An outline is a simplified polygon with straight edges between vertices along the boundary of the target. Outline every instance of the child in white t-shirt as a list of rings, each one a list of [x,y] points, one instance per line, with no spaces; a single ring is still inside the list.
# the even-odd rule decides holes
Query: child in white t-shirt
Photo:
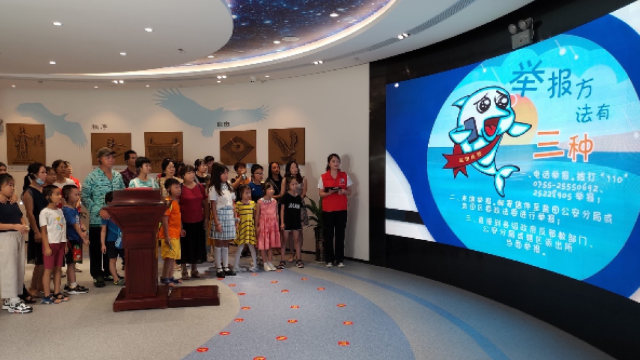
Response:
[[[69,300],[68,296],[64,295],[61,290],[61,268],[63,264],[63,258],[67,250],[66,243],[66,222],[62,210],[57,207],[61,204],[62,196],[61,189],[54,185],[48,185],[43,188],[43,194],[49,204],[39,213],[39,220],[42,237],[42,247],[44,263],[43,285],[44,289],[44,296],[42,300],[42,304],[58,304],[61,302]],[[52,271],[54,276],[54,292],[52,296],[50,289],[50,282]]]

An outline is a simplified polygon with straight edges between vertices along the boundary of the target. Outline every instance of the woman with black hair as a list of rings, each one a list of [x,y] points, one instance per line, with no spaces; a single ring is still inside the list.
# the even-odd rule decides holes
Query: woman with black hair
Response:
[[[208,172],[208,168],[207,164],[204,159],[196,159],[194,163],[195,173],[195,178],[197,182],[197,183],[202,184],[205,188],[209,182],[209,180],[210,176]]]
[[[347,199],[351,192],[351,188],[352,182],[347,173],[340,170],[340,157],[336,154],[328,155],[326,171],[320,178],[318,183],[319,195],[322,200],[322,212],[324,236],[324,253],[327,268],[336,265],[343,268],[344,254],[344,242],[347,217]],[[334,233],[335,235],[335,249],[334,246]]]
[[[159,185],[162,192],[162,197],[165,198],[170,197],[164,185],[166,180],[170,178],[173,178],[177,180],[182,184],[182,179],[176,177],[176,164],[173,160],[169,158],[164,158],[161,164],[162,173],[160,174]]]
[[[30,228],[29,232],[27,250],[27,258],[29,263],[35,264],[33,272],[30,286],[28,290],[32,296],[38,295],[39,291],[43,291],[43,284],[42,277],[44,270],[44,265],[42,249],[42,236],[40,232],[39,219],[39,213],[49,204],[42,192],[47,175],[45,165],[37,162],[28,165],[27,174],[24,179],[22,198]]]
[[[272,184],[273,188],[274,186],[275,193],[273,197],[274,199],[278,200],[282,197],[282,193],[281,193],[283,178],[280,174],[280,167],[279,163],[275,162],[270,162],[268,170],[268,177],[266,182]]]

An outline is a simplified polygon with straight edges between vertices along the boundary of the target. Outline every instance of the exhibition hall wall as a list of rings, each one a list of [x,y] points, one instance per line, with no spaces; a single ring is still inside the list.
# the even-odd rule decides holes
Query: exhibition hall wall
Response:
[[[74,176],[82,179],[92,170],[91,133],[131,133],[131,147],[141,155],[145,154],[144,132],[183,132],[183,159],[191,161],[209,154],[220,160],[220,131],[256,130],[256,146],[257,163],[268,166],[268,129],[305,128],[305,164],[301,166],[302,173],[308,178],[308,196],[317,200],[317,180],[325,170],[327,156],[334,152],[342,156],[342,168],[349,173],[354,182],[354,191],[350,201],[345,256],[368,261],[369,255],[368,222],[368,130],[369,126],[368,97],[368,64],[341,70],[294,78],[232,85],[222,84],[194,87],[176,85],[172,88],[129,88],[127,84],[117,85],[107,82],[101,82],[96,90],[91,82],[81,89],[57,89],[49,83],[46,89],[39,89],[37,84],[23,89],[19,87],[0,90],[0,119],[4,120],[4,130],[0,135],[0,161],[7,162],[7,138],[6,123],[45,124],[46,161],[49,166],[56,158],[72,162]],[[21,187],[26,165],[9,165],[9,172],[18,178]],[[305,231],[304,249],[310,251],[315,249],[312,229]]]

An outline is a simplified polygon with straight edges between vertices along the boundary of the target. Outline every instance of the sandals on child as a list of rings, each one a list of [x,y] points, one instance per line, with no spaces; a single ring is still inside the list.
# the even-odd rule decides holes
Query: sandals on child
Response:
[[[166,285],[171,287],[175,286],[173,282],[172,282],[170,278],[160,278],[160,280],[161,284]]]
[[[59,304],[63,301],[56,298],[52,295],[48,295],[50,296],[44,296],[41,301],[41,304]]]
[[[301,259],[297,259],[299,260],[296,260],[296,267],[299,268],[304,268],[304,264]]]
[[[69,297],[67,296],[63,293],[58,293],[53,295],[55,298],[56,299],[62,302],[66,302],[69,301]]]
[[[285,261],[280,261],[280,262],[276,267],[276,268],[281,270],[286,268],[286,265]]]
[[[190,278],[189,274],[187,270],[183,270],[182,273],[182,280],[189,280]]]

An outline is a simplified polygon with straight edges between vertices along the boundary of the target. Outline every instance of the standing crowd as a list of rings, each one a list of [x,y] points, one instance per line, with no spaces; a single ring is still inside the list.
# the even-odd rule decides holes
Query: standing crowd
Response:
[[[0,162],[0,293],[3,309],[13,313],[31,313],[38,297],[43,305],[69,301],[69,295],[85,294],[90,290],[76,281],[77,264],[83,263],[83,246],[88,244],[90,272],[95,287],[104,287],[108,281],[123,287],[127,280],[117,272],[117,257],[122,258],[122,269],[131,265],[130,271],[135,271],[135,265],[127,262],[124,255],[121,232],[104,208],[113,200],[113,192],[127,188],[146,188],[159,189],[168,205],[156,232],[163,264],[159,282],[169,286],[177,286],[185,280],[202,277],[197,265],[206,262],[215,264],[209,269],[218,277],[233,276],[240,270],[257,271],[261,266],[266,272],[287,268],[287,262],[304,269],[301,253],[303,239],[302,230],[309,220],[304,200],[308,189],[307,179],[301,173],[297,161],[288,161],[282,177],[280,164],[273,162],[268,165],[266,180],[262,165],[253,164],[248,175],[246,164],[239,162],[234,165],[235,177],[231,178],[227,166],[215,162],[211,155],[197,160],[191,166],[168,158],[162,161],[160,174],[154,177],[150,159],[139,157],[133,149],[124,153],[127,168],[120,173],[114,169],[114,152],[105,146],[96,152],[98,166],[81,182],[73,177],[71,163],[63,160],[55,160],[50,167],[35,162],[28,166],[21,195],[16,193],[14,179],[7,171],[7,166]],[[347,214],[347,199],[351,191],[352,180],[340,167],[340,156],[331,153],[327,160],[326,172],[318,180],[318,192],[322,206],[324,257],[327,267],[344,265],[344,242]],[[29,286],[24,285],[25,253],[23,235],[28,233],[26,261],[35,265]],[[229,247],[232,243],[237,246],[233,266],[229,261]],[[243,266],[240,259],[246,250],[251,258],[250,264]],[[175,269],[181,270],[181,279],[174,278]],[[24,217],[19,205],[20,200],[24,205]],[[277,266],[274,258],[279,252],[280,258]],[[61,285],[63,276],[67,284]],[[65,275],[61,270],[66,266]]]

